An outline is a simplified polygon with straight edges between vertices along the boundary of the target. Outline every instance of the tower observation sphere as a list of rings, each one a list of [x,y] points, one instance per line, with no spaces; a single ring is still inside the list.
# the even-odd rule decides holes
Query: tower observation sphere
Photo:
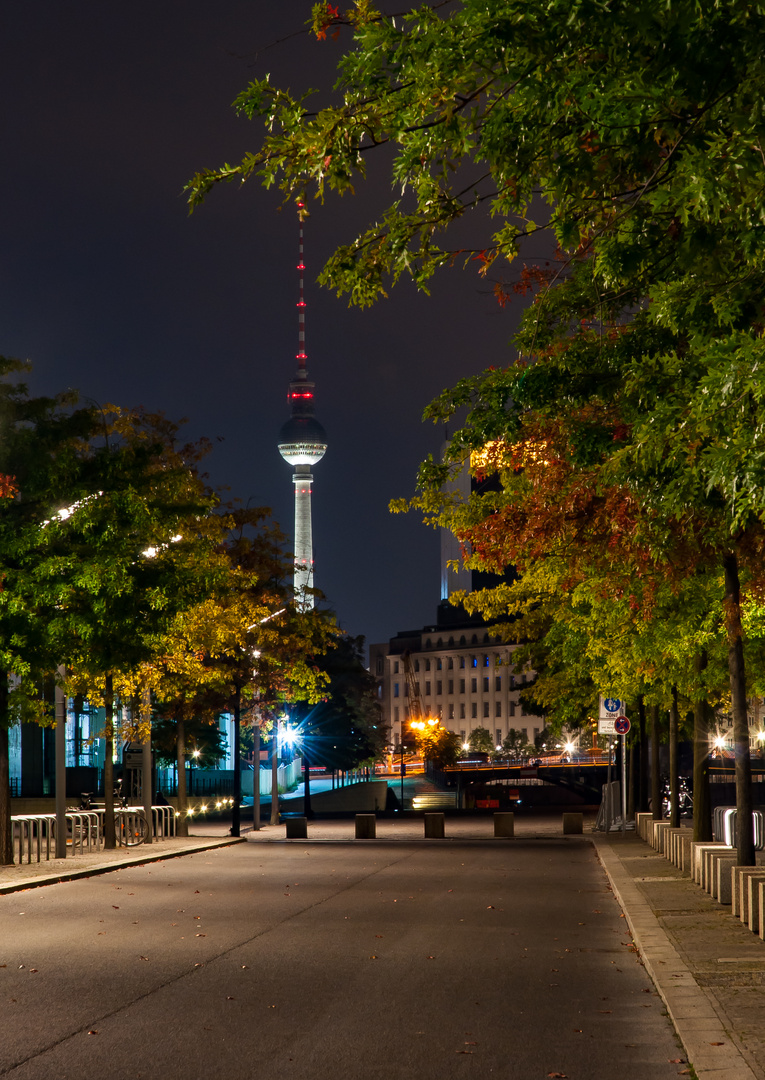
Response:
[[[299,202],[299,299],[298,303],[299,321],[299,333],[298,370],[289,385],[288,398],[291,416],[280,430],[278,448],[283,459],[293,466],[293,477],[295,508],[294,556],[294,586],[298,607],[307,610],[314,607],[314,599],[310,592],[313,587],[314,573],[311,496],[313,477],[311,469],[325,454],[327,447],[325,431],[314,415],[314,384],[308,377],[305,344],[305,308],[303,278],[304,271],[302,210],[304,205]]]

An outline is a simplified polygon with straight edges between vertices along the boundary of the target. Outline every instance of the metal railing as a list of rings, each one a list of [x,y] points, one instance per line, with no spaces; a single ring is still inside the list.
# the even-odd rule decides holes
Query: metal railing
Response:
[[[19,864],[45,861],[56,858],[56,814],[34,814],[12,815],[11,820],[13,860]],[[71,809],[66,812],[67,834],[67,855],[77,856],[101,850],[103,846],[105,809]],[[176,818],[173,806],[152,806],[152,838],[159,841],[176,836]],[[115,808],[115,815],[123,814],[144,816],[143,807]]]

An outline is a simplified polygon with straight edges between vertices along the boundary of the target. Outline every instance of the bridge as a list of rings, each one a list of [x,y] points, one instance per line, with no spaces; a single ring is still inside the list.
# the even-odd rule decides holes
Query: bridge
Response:
[[[463,788],[476,783],[496,782],[504,780],[511,784],[519,780],[538,779],[573,791],[590,803],[600,803],[602,786],[608,782],[608,760],[606,755],[601,755],[598,759],[566,761],[562,756],[538,759],[534,765],[529,762],[498,763],[466,762],[440,770],[426,763],[426,774],[435,784],[447,788]],[[734,771],[732,767],[713,765],[709,772],[714,783],[734,783]],[[617,765],[611,764],[611,780],[619,780]],[[765,781],[765,774],[753,771],[753,781]]]

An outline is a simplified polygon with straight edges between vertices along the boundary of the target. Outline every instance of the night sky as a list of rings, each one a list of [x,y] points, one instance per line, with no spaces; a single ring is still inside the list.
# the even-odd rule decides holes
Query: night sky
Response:
[[[0,174],[0,352],[32,361],[31,391],[50,394],[71,386],[101,404],[140,405],[188,422],[183,437],[222,437],[206,462],[211,481],[245,502],[269,507],[289,537],[292,531],[292,471],[277,453],[278,430],[289,414],[286,395],[297,353],[297,225],[294,210],[256,181],[219,188],[191,218],[181,189],[198,168],[235,161],[260,141],[257,125],[236,117],[229,104],[250,79],[270,72],[274,83],[294,90],[331,87],[342,42],[316,43],[303,29],[311,8],[310,0],[259,1],[144,0],[118,5],[93,0],[29,0],[3,9],[0,75],[3,165]],[[488,366],[507,364],[518,311],[500,308],[474,268],[457,265],[435,281],[429,298],[406,282],[372,310],[358,311],[314,283],[333,245],[346,240],[385,204],[389,189],[382,158],[377,173],[351,197],[312,204],[306,228],[308,370],[316,385],[316,415],[328,433],[328,454],[314,469],[314,542],[317,580],[345,630],[374,642],[434,620],[439,596],[438,537],[413,515],[391,516],[388,500],[413,493],[418,462],[441,444],[442,430],[421,421],[422,408],[442,389]],[[487,223],[478,218],[465,224],[464,239],[475,246]]]

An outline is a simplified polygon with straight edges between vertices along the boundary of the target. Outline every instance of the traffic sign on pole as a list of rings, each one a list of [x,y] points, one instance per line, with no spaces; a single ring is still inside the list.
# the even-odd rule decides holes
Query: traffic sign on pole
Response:
[[[603,720],[615,719],[625,714],[625,704],[622,699],[608,698],[600,697],[600,719]]]
[[[621,735],[626,735],[629,731],[631,727],[631,722],[627,717],[621,716],[614,721],[614,728],[615,732]]]

